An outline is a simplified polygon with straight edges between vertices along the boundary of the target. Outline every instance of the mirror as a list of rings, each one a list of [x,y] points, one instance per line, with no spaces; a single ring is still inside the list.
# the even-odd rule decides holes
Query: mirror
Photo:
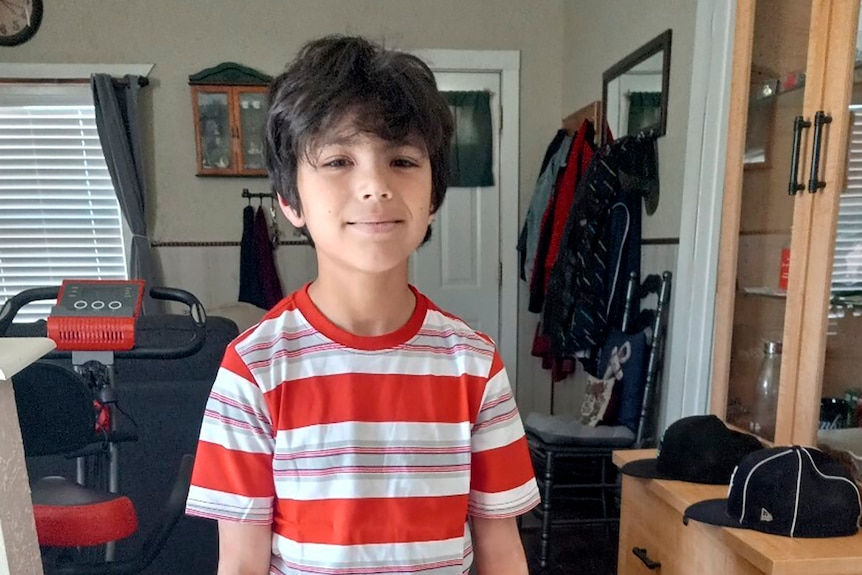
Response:
[[[604,72],[603,77],[603,122],[612,138],[618,139],[623,136],[651,132],[655,137],[666,134],[672,30],[669,29],[638,49]],[[607,133],[602,129],[602,143],[607,142]]]

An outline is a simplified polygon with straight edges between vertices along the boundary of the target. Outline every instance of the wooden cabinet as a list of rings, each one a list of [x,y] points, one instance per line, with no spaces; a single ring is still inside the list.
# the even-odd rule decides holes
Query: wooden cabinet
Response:
[[[622,501],[620,521],[620,551],[618,557],[618,572],[627,574],[672,573],[673,554],[679,547],[679,540],[682,525],[677,512],[662,499],[651,496],[644,481],[626,481],[622,494]]]
[[[195,133],[197,176],[266,176],[263,155],[263,142],[267,103],[268,85],[272,78],[252,69],[232,63],[225,63],[190,76]]]
[[[833,261],[840,261],[846,251],[836,250],[836,228],[842,198],[849,197],[847,181],[851,95],[862,90],[853,91],[859,8],[859,0],[738,0],[737,6],[720,255],[716,302],[711,411],[742,429],[757,431],[764,439],[779,444],[816,444],[821,397],[841,397],[847,387],[862,386],[862,319],[858,313],[860,298],[853,299],[854,288],[862,294],[862,277],[851,278],[843,292],[832,281]],[[752,414],[764,340],[782,341],[774,432],[753,426]],[[790,248],[787,289],[779,285],[782,250]],[[858,207],[841,213],[854,215]]]
[[[683,524],[684,509],[695,502],[727,497],[727,486],[695,484],[677,481],[653,480],[623,476],[618,569],[618,575],[638,575],[650,573],[660,575],[862,575],[862,532],[852,537],[825,539],[796,539],[765,534],[757,531],[712,526],[693,521]],[[614,464],[621,466],[630,461],[655,456],[655,450],[628,450],[614,452]],[[649,559],[643,561],[635,554],[635,550]]]
[[[710,411],[741,429],[751,430],[758,377],[764,341],[782,341],[774,430],[758,431],[762,438],[775,444],[817,445],[821,398],[842,397],[846,388],[862,386],[862,175],[862,117],[856,120],[853,104],[862,112],[862,59],[862,43],[857,40],[860,0],[737,0],[716,306]],[[862,575],[862,533],[846,538],[798,539],[682,521],[684,510],[693,503],[727,496],[728,487],[623,477],[618,573],[625,575],[641,573],[724,575]],[[655,453],[629,451],[613,453],[617,466]],[[788,285],[780,286],[781,253],[790,248]],[[651,570],[632,550],[645,548],[647,557],[661,566]]]

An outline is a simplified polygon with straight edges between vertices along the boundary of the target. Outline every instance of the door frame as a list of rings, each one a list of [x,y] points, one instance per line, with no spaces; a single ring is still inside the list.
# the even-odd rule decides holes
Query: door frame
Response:
[[[516,380],[518,352],[518,307],[517,292],[518,288],[517,259],[514,254],[518,236],[519,174],[519,98],[520,50],[470,50],[427,49],[410,51],[427,63],[434,72],[496,72],[500,74],[501,82],[500,106],[501,110],[499,197],[499,222],[500,262],[502,273],[502,281],[500,287],[498,349],[506,367],[514,394],[517,384]],[[512,257],[504,257],[504,253],[510,253]]]
[[[684,168],[679,247],[674,285],[674,308],[671,330],[673,340],[682,344],[668,350],[668,366],[660,425],[662,430],[681,417],[709,413],[710,395],[714,395],[713,353],[717,302],[716,289],[720,274],[718,263],[721,249],[720,235],[725,184],[725,172],[731,100],[731,84],[737,16],[736,2],[721,0],[698,0],[696,13],[692,73]]]

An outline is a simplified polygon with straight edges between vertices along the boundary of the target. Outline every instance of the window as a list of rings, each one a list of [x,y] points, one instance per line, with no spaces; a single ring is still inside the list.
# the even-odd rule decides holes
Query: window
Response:
[[[127,279],[123,220],[98,138],[91,92],[88,85],[26,86],[0,85],[0,304],[24,289],[60,284],[63,279]],[[19,314],[18,321],[33,321],[47,316],[52,302],[40,302],[25,307]]]

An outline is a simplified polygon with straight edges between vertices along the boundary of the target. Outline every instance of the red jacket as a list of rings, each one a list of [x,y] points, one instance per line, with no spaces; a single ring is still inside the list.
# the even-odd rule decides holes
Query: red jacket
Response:
[[[541,229],[545,233],[550,234],[547,244],[540,240],[540,245],[548,245],[544,260],[542,274],[533,273],[533,277],[541,277],[543,282],[541,289],[542,295],[546,292],[550,275],[558,254],[567,220],[573,205],[577,185],[590,163],[594,155],[593,140],[595,132],[591,122],[585,120],[575,135],[564,172],[557,184],[555,193],[552,200],[548,205],[543,215]]]

